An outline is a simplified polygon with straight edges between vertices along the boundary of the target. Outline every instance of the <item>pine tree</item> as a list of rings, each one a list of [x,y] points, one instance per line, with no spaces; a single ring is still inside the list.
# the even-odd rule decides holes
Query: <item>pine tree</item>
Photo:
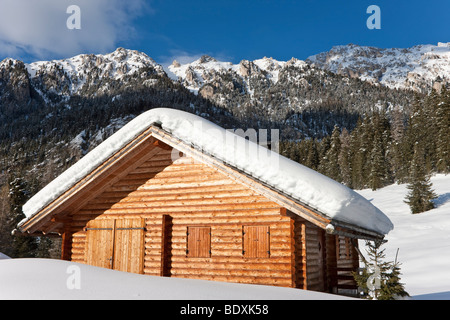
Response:
[[[10,206],[11,210],[8,222],[8,227],[11,231],[16,228],[17,225],[25,216],[22,211],[22,206],[28,199],[30,195],[27,184],[22,178],[16,178],[9,182],[9,192]],[[16,258],[35,257],[36,241],[33,237],[15,236],[12,238],[11,249],[11,257]]]
[[[333,179],[340,182],[342,179],[339,164],[339,156],[341,147],[340,136],[340,131],[339,127],[335,124],[331,137],[330,142],[330,146],[322,159],[321,165],[321,169],[324,174]]]
[[[389,176],[388,162],[386,156],[387,144],[391,137],[386,135],[389,131],[389,125],[384,114],[381,115],[377,112],[375,112],[372,118],[373,138],[372,150],[370,152],[370,170],[368,180],[368,185],[373,191],[384,186],[390,181]]]
[[[314,170],[317,170],[319,165],[320,160],[319,157],[318,146],[317,148],[318,143],[315,139],[311,139],[310,142],[310,147],[309,147],[305,165],[310,168]]]
[[[441,95],[436,107],[436,125],[437,129],[436,144],[436,157],[437,159],[436,168],[438,172],[446,173],[450,173],[450,91],[444,87],[441,93]]]
[[[390,267],[389,263],[384,261],[385,256],[384,249],[380,250],[382,242],[380,241],[373,241],[375,242],[366,241],[366,250],[368,255],[368,259],[363,259],[364,267],[362,274],[353,273],[353,274],[358,286],[362,292],[365,297],[369,299],[378,299],[385,275],[388,271]]]
[[[341,178],[342,183],[351,188],[353,187],[352,184],[351,151],[351,137],[346,128],[343,128],[340,138],[341,144],[341,148],[340,153],[338,157],[338,161],[341,172]]]
[[[384,186],[385,172],[385,162],[382,149],[381,143],[381,139],[376,136],[374,142],[374,147],[371,152],[370,157],[371,166],[370,171],[368,185],[372,190],[378,189]]]
[[[372,148],[373,133],[371,123],[368,116],[366,116],[363,121],[358,120],[358,124],[354,131],[353,131],[351,135],[352,139],[351,144],[352,142],[351,151],[353,156],[352,165],[352,184],[354,188],[358,189],[362,189],[368,185],[368,177],[370,173],[370,151]]]
[[[363,187],[363,162],[365,161],[364,154],[360,152],[361,142],[360,137],[362,130],[362,122],[361,118],[359,118],[355,129],[351,132],[350,137],[350,142],[351,166],[352,170],[351,175],[352,173],[351,179],[352,183],[351,184],[353,188],[359,189]]]
[[[391,268],[391,272],[386,274],[386,278],[385,285],[380,287],[382,288],[379,293],[378,300],[389,300],[400,299],[405,297],[409,297],[409,294],[405,291],[404,284],[400,282],[401,280],[400,263],[394,262]]]
[[[403,147],[404,152],[403,156],[405,160],[404,164],[409,171],[417,143],[418,144],[423,147],[424,136],[426,133],[426,129],[424,125],[426,121],[422,106],[422,101],[416,96],[413,102],[412,106],[412,110],[408,120],[407,128],[405,136],[403,142],[404,146]],[[410,178],[408,176],[407,181]]]
[[[331,145],[331,138],[328,136],[326,136],[320,141],[318,151],[319,155],[319,159],[318,172],[322,173],[322,174],[326,175],[327,169],[327,162],[326,155]]]
[[[436,154],[436,145],[438,130],[436,115],[439,98],[439,96],[434,89],[424,100],[422,105],[424,117],[424,122],[421,124],[425,132],[420,141],[419,141],[424,149],[425,161],[427,172],[431,172],[436,170],[437,155]]]
[[[405,118],[403,113],[397,108],[392,111],[391,138],[389,149],[391,168],[392,173],[394,181],[401,183],[406,182],[406,178],[408,174],[408,166],[404,164],[408,161],[405,142]]]
[[[432,189],[432,185],[426,172],[425,171],[425,160],[422,147],[418,144],[416,144],[410,171],[411,172],[409,184],[407,186],[409,192],[406,197],[405,203],[409,205],[412,213],[415,214],[430,210],[434,208],[433,200],[437,197]]]
[[[393,262],[384,261],[385,257],[384,249],[380,249],[384,241],[366,241],[366,245],[368,256],[368,260],[361,256],[364,267],[361,273],[354,272],[353,275],[356,282],[364,297],[368,299],[381,300],[392,300],[407,296],[409,294],[405,291],[404,286],[400,281],[400,265],[397,261]]]

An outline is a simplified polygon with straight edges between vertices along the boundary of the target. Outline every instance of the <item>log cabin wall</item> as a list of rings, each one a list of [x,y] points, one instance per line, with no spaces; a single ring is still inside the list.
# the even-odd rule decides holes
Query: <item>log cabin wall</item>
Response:
[[[291,219],[291,232],[292,236],[291,238],[292,260],[292,267],[293,287],[303,289],[307,289],[306,276],[306,268],[307,264],[306,259],[306,246],[305,237],[306,229],[305,220],[297,215],[287,210],[288,215]]]
[[[336,248],[337,250],[336,241],[336,236],[334,235],[326,234],[325,238],[326,246],[326,267],[325,269],[326,275],[325,292],[333,292],[334,288],[336,287],[338,282],[337,277],[337,257]]]
[[[306,261],[307,261],[306,274],[307,289],[317,291],[325,291],[326,276],[325,241],[324,243],[325,237],[324,231],[311,223],[307,222],[305,225]]]
[[[70,216],[72,220],[66,238],[72,240],[69,257],[72,261],[86,263],[87,226],[93,221],[112,219],[143,219],[145,225],[143,265],[141,272],[150,275],[272,285],[301,287],[305,287],[305,250],[309,249],[312,258],[314,254],[314,243],[313,237],[318,233],[301,219],[280,214],[283,208],[205,164],[197,163],[191,158],[185,157],[172,161],[172,151],[162,149],[159,152],[125,177],[113,185],[78,211]],[[307,249],[301,240],[306,235],[311,243]],[[250,240],[260,245],[254,250],[247,246]],[[314,271],[310,271],[309,277],[314,283]],[[197,242],[200,247],[194,248]]]
[[[359,267],[359,257],[354,245],[354,243],[358,246],[358,241],[352,242],[350,238],[329,234],[325,234],[325,266],[324,270],[325,274],[324,281],[324,291],[326,292],[339,293],[339,289],[356,289],[357,287],[352,274],[353,271],[357,271]]]
[[[359,264],[359,260],[357,251],[352,243],[350,238],[345,237],[341,236],[336,236],[335,243],[336,241],[336,247],[337,267],[340,268],[354,268],[352,269],[358,268]]]
[[[354,245],[350,238],[345,237],[341,236],[335,236],[336,254],[336,279],[337,279],[334,283],[339,293],[339,289],[356,289],[357,287],[356,283],[352,274],[353,271],[357,271],[359,267],[359,257]],[[358,245],[357,240],[354,244]]]
[[[328,234],[322,229],[292,213],[294,248],[293,253],[295,266],[294,271],[295,282],[294,286],[298,288],[317,291],[328,292],[335,292],[339,287],[348,289],[354,287],[354,282],[351,272],[357,270],[359,263],[357,252],[350,239],[345,237],[332,235]]]

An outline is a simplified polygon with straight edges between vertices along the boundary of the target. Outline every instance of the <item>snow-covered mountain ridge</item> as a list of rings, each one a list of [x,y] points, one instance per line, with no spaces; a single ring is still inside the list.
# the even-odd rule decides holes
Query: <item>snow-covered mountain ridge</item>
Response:
[[[253,61],[247,60],[243,60],[236,64],[229,62],[225,62],[219,61],[212,57],[205,55],[200,58],[190,63],[181,65],[176,60],[167,68],[178,77],[187,88],[194,92],[198,92],[206,84],[210,84],[218,88],[217,81],[220,81],[219,76],[223,75],[228,73],[231,79],[241,78],[246,91],[252,94],[252,88],[250,84],[250,78],[258,78],[262,81],[269,81],[273,84],[277,83],[282,72],[288,67],[292,67],[297,68],[300,73],[304,72],[307,67],[306,62],[293,58],[287,62],[265,57]],[[209,96],[210,94],[206,90],[200,93]]]
[[[318,67],[338,74],[355,77],[375,83],[379,83],[392,88],[412,89],[417,91],[426,90],[433,87],[439,91],[443,84],[450,83],[450,42],[446,43],[439,42],[437,45],[417,45],[410,48],[390,48],[384,49],[366,46],[360,46],[352,44],[341,46],[335,46],[329,51],[320,53],[310,57],[305,61]]]
[[[419,45],[408,48],[390,48],[386,49],[352,44],[346,45],[334,46],[330,51],[324,52],[311,56],[304,61],[293,58],[288,61],[279,61],[275,59],[266,57],[252,61],[244,60],[237,64],[220,61],[208,56],[203,56],[198,60],[182,65],[175,61],[168,69],[182,80],[184,85],[192,91],[197,92],[206,84],[214,84],[218,74],[230,73],[241,77],[245,80],[251,77],[259,76],[276,84],[286,68],[290,66],[298,67],[303,71],[307,65],[329,71],[341,75],[368,81],[372,83],[385,85],[391,88],[411,89],[418,91],[425,91],[433,88],[440,90],[443,84],[450,82],[450,42],[446,43],[440,42],[436,45]],[[251,93],[251,87],[246,83],[247,88]]]
[[[165,75],[163,68],[152,59],[144,53],[133,50],[128,50],[123,48],[119,48],[113,52],[105,55],[83,54],[68,59],[60,60],[34,62],[26,66],[32,80],[44,77],[54,76],[57,79],[61,79],[59,86],[62,90],[62,93],[71,95],[79,93],[85,84],[103,79],[123,80],[126,76],[131,76],[145,68],[149,74]],[[58,86],[52,86],[51,82],[47,90],[54,90],[58,91]],[[104,86],[99,93],[108,90],[108,86]]]
[[[174,73],[186,88],[207,98],[212,98],[218,91],[232,90],[258,98],[258,89],[263,90],[276,85],[291,86],[308,86],[307,76],[318,73],[321,69],[351,78],[357,78],[392,88],[411,89],[418,91],[426,91],[431,88],[440,89],[443,84],[450,83],[450,42],[433,45],[419,45],[408,48],[391,48],[385,49],[351,44],[335,46],[329,51],[311,56],[304,61],[294,58],[288,61],[282,61],[266,57],[254,60],[243,60],[238,63],[219,61],[212,57],[205,55],[191,63],[181,64],[175,61],[169,66],[167,72]],[[134,50],[119,48],[108,54],[83,54],[62,60],[40,61],[27,64],[15,59],[7,58],[0,62],[0,72],[5,71],[10,72],[10,68],[23,64],[33,86],[41,95],[50,92],[65,96],[85,93],[89,88],[103,81],[103,86],[96,87],[97,95],[108,92],[109,87],[106,80],[118,80],[126,84],[126,77],[140,76],[150,86],[149,75],[168,77],[163,67],[145,53]]]
[[[96,87],[95,95],[100,95],[108,92],[110,88],[109,81],[114,80],[126,83],[126,77],[136,76],[148,81],[148,77],[152,75],[164,76],[166,75],[162,66],[158,64],[146,54],[135,50],[130,50],[122,48],[118,48],[113,52],[105,55],[99,54],[83,54],[70,58],[61,60],[43,61],[33,62],[29,64],[23,63],[22,61],[9,58],[0,62],[0,71],[4,70],[8,71],[19,65],[26,70],[31,86],[48,102],[47,98],[49,94],[55,94],[61,96],[84,95],[92,87]]]

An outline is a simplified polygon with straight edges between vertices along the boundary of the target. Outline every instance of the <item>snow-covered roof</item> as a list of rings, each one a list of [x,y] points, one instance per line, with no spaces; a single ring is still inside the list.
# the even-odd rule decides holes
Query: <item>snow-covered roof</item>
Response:
[[[151,126],[156,124],[176,138],[186,143],[224,163],[238,169],[269,186],[314,209],[332,220],[343,222],[382,234],[387,234],[394,227],[388,217],[366,199],[351,189],[315,171],[265,148],[236,134],[230,130],[226,130],[198,116],[175,109],[159,108],[147,111],[134,119],[102,143],[32,197],[23,207],[23,211],[27,218],[22,221],[20,225],[44,208],[140,134]]]

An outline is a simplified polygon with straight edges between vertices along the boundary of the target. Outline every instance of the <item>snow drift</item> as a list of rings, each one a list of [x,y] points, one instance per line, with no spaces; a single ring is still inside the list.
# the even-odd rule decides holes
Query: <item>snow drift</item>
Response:
[[[60,260],[46,259],[8,259],[0,261],[0,300],[12,299],[29,300],[67,300],[72,299],[94,300],[102,299],[137,300],[141,299],[150,300],[297,300],[301,299],[320,300],[351,299],[346,297],[297,289],[270,286],[241,284],[200,280],[160,277],[135,274],[123,272]]]

